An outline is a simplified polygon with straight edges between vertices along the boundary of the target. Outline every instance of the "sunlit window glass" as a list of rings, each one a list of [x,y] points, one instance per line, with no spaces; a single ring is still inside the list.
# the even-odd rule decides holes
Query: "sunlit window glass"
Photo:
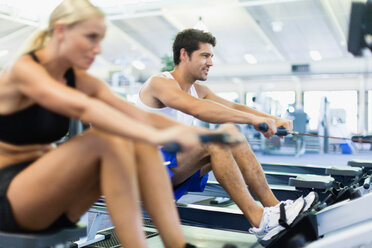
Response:
[[[304,91],[304,111],[308,114],[309,118],[309,128],[312,130],[317,130],[319,123],[324,117],[324,109],[324,105],[322,102],[326,96],[329,103],[329,109],[327,118],[329,118],[331,124],[334,124],[338,122],[345,123],[346,127],[350,129],[351,132],[356,133],[357,131],[357,114],[358,110],[357,101],[357,91]]]

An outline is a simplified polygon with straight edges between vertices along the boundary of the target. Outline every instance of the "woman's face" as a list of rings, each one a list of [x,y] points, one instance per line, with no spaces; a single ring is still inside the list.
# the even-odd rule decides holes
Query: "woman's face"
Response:
[[[96,18],[92,18],[78,23],[70,27],[65,27],[63,33],[62,37],[61,48],[62,56],[67,58],[73,65],[80,69],[88,69],[93,62],[97,54],[101,53],[101,42],[105,35],[106,30],[106,26],[102,17],[98,17]]]

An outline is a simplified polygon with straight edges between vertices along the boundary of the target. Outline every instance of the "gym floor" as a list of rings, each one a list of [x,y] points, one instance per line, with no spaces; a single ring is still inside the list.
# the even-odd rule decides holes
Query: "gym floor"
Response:
[[[233,244],[237,246],[237,248],[248,248],[256,243],[256,238],[252,235],[248,235],[244,233],[224,231],[204,228],[187,226],[183,226],[183,231],[187,241],[195,245],[199,248],[222,248],[224,244],[228,243]],[[159,236],[156,236],[148,239],[148,246],[151,248],[161,248],[165,247],[162,244]],[[258,245],[256,248],[263,247]]]
[[[297,157],[296,156],[282,155],[265,155],[259,152],[255,153],[257,157],[260,162],[286,163],[299,164],[324,165],[331,166],[347,166],[347,162],[354,159],[361,160],[372,160],[372,151],[368,150],[363,150],[352,154],[332,153],[323,154],[307,153]]]
[[[253,247],[257,248],[262,246],[256,244],[256,238],[252,235],[246,233],[232,232],[197,227],[183,226],[183,230],[187,241],[196,245],[201,248],[219,248],[224,246],[222,244],[231,243],[239,247]],[[255,153],[260,162],[290,163],[295,164],[329,165],[330,166],[347,166],[347,162],[352,159],[365,160],[372,160],[372,151],[364,150],[354,154],[343,154],[339,153],[319,154],[305,154],[298,157],[286,155],[265,155],[259,152]],[[163,246],[160,238],[157,234],[148,238],[148,244],[150,248],[162,248]],[[203,196],[190,195],[186,195],[180,199],[180,202],[187,203],[206,200],[207,197]],[[112,226],[111,222],[108,216],[107,216],[100,229],[108,228]],[[144,227],[145,230],[149,232],[157,232],[153,227]],[[237,205],[233,204],[225,207],[237,209]],[[93,246],[96,247],[109,247],[107,246]]]

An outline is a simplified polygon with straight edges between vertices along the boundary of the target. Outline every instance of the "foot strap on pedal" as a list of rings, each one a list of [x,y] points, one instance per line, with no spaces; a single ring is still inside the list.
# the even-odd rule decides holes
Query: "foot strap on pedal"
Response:
[[[279,224],[284,227],[284,228],[289,229],[289,224],[288,226],[287,221],[285,209],[285,203],[281,203],[279,207],[280,207],[280,213]]]

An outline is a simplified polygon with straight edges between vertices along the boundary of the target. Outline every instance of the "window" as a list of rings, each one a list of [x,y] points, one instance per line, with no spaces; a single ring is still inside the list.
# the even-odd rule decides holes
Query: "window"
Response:
[[[219,96],[227,100],[234,102],[238,102],[239,100],[239,94],[236,92],[217,92],[219,93],[215,93]]]
[[[368,108],[367,106],[368,110],[368,132],[371,133],[372,133],[372,90],[369,90],[368,93]]]
[[[318,128],[319,121],[322,120],[322,116],[324,112],[324,104],[321,102],[323,101],[326,96],[329,103],[328,119],[333,125],[337,122],[341,122],[345,123],[345,125],[351,132],[356,133],[357,131],[357,116],[358,108],[357,91],[305,91],[304,94],[304,111],[308,114],[309,118],[309,128],[312,130],[317,130]]]
[[[295,91],[266,91],[268,92],[263,92],[262,96],[264,97],[264,103],[266,112],[267,112],[273,115],[280,116],[284,117],[289,106],[295,103]]]
[[[245,97],[245,105],[250,106],[248,107],[253,107],[254,105],[253,101],[253,97],[254,97],[257,95],[253,92],[246,92]]]

